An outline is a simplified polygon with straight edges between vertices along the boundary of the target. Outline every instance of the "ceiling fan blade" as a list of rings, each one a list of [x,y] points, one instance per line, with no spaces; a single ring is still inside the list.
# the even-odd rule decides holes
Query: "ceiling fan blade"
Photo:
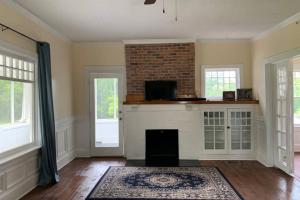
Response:
[[[146,5],[150,5],[155,3],[157,1],[155,0],[145,0],[144,4]]]

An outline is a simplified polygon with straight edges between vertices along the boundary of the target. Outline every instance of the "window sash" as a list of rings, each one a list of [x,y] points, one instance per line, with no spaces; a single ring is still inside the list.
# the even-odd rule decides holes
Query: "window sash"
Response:
[[[217,80],[217,85],[218,89],[222,84],[222,87],[223,89],[225,84],[230,84],[230,79],[233,78],[235,79],[235,87],[236,89],[240,88],[240,69],[238,68],[225,68],[219,67],[221,68],[204,68],[203,73],[205,74],[203,75],[204,81],[201,83],[204,84],[203,90],[204,88],[204,94],[206,98],[215,99],[223,98],[221,93],[220,96],[208,96],[207,89],[207,84],[206,86],[207,80],[207,73],[210,72],[216,72],[217,74],[217,76],[211,76],[211,78],[216,78]],[[224,73],[227,72],[231,72],[234,71],[236,75],[231,77],[229,73],[229,76],[224,76]],[[218,73],[219,72],[223,72],[223,76],[219,76]],[[229,81],[228,83],[225,83],[225,78],[227,79],[228,77]],[[223,79],[221,84],[219,78],[222,79]],[[222,90],[225,91],[227,90]]]
[[[34,61],[7,53],[0,51],[0,79],[6,80],[10,80],[26,82],[34,82],[35,80],[35,63]]]

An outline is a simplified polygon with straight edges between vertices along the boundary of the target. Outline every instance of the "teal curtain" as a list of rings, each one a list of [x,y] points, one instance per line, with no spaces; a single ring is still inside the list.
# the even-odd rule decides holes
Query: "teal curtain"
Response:
[[[39,180],[38,184],[41,186],[57,183],[59,179],[57,168],[56,157],[55,127],[54,117],[53,100],[52,92],[51,71],[50,46],[49,43],[41,42],[37,42],[38,62],[38,82],[39,104],[40,117],[41,139],[42,146],[41,149],[41,156],[40,169]]]

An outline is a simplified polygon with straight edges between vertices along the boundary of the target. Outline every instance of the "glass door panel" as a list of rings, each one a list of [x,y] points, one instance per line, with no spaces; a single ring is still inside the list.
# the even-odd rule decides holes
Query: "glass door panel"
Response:
[[[94,73],[96,74],[90,74],[90,97],[91,139],[91,156],[118,156],[123,155],[123,137],[122,133],[123,127],[122,114],[121,110],[122,106],[122,91],[121,78],[120,74]]]
[[[293,95],[292,86],[292,74],[291,65],[288,60],[275,64],[276,88],[276,93],[275,97],[276,103],[275,102],[276,108],[276,124],[275,128],[276,138],[275,136],[276,152],[275,165],[287,173],[291,173],[292,167],[292,155],[290,150],[291,146],[290,142],[291,140],[291,133],[293,128],[292,121],[293,121],[292,114],[292,93]]]
[[[231,151],[240,150],[251,150],[252,148],[252,136],[251,138],[252,130],[252,113],[250,110],[238,109],[229,109],[229,117],[230,117],[229,121],[230,127],[229,125],[230,131],[230,141]]]
[[[210,151],[222,151],[224,152],[226,148],[225,127],[225,111],[205,111],[204,113],[203,111],[204,123],[204,149]]]
[[[118,114],[119,110],[118,101],[119,103],[118,96],[118,78],[94,78],[95,92],[95,119],[96,117],[95,132],[96,136],[95,143],[96,147],[119,147],[119,121]]]

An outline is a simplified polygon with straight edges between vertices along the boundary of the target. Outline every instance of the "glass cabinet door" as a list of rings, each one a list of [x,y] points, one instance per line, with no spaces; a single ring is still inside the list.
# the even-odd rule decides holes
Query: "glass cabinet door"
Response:
[[[228,127],[230,131],[230,142],[231,150],[251,150],[252,146],[251,141],[251,136],[252,116],[252,112],[250,111],[244,110],[240,110],[236,109],[238,110],[229,110],[229,122],[228,122],[230,126]]]
[[[204,149],[207,150],[218,150],[223,151],[226,149],[225,126],[226,119],[225,118],[225,111],[205,111],[204,113],[203,111],[204,123]]]

